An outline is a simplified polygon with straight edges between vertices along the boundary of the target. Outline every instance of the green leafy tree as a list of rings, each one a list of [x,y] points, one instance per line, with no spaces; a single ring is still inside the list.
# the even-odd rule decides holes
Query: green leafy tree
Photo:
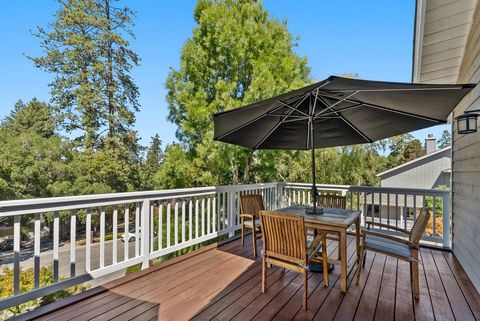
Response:
[[[189,184],[199,185],[248,182],[263,178],[262,173],[255,171],[255,165],[259,159],[270,158],[263,152],[253,152],[246,149],[213,142],[213,127],[211,119],[212,113],[231,109],[249,103],[270,97],[302,86],[310,82],[306,58],[297,56],[294,51],[296,40],[289,32],[285,23],[269,16],[259,1],[241,1],[225,0],[219,1],[199,0],[194,12],[194,19],[197,24],[190,39],[184,44],[180,59],[180,68],[176,70],[172,69],[166,81],[168,93],[169,119],[178,126],[177,136],[186,147],[196,175],[190,178]],[[178,152],[177,148],[170,151]]]
[[[164,154],[161,147],[162,143],[158,134],[151,138],[150,147],[147,150],[145,161],[142,167],[142,189],[152,189],[155,187],[154,178],[155,174],[159,171],[164,158]]]
[[[402,155],[401,162],[404,163],[422,156],[425,155],[425,151],[423,145],[422,147],[422,143],[417,139],[415,139],[409,142],[408,142]]]
[[[186,187],[191,187],[192,185],[193,168],[188,156],[180,144],[171,144],[166,147],[165,158],[159,171],[154,175],[154,185],[155,189]]]
[[[35,99],[26,104],[18,101],[10,114],[0,123],[0,199],[15,199],[58,196],[61,189],[62,183],[71,179],[68,163],[71,159],[71,153],[63,138],[54,132],[54,119],[48,105]]]
[[[442,149],[451,145],[451,136],[450,131],[446,130],[444,130],[438,142],[438,148]]]
[[[69,131],[77,130],[82,133],[80,139],[87,150],[91,151],[100,144],[103,132],[107,131],[110,138],[129,132],[135,120],[134,111],[138,111],[138,89],[130,75],[131,69],[138,64],[140,57],[129,48],[129,43],[124,35],[134,36],[131,30],[133,11],[126,7],[115,7],[110,0],[59,0],[59,9],[55,14],[56,20],[45,29],[40,27],[34,35],[40,39],[44,55],[39,57],[30,57],[37,67],[55,75],[51,85],[52,103],[58,120]]]

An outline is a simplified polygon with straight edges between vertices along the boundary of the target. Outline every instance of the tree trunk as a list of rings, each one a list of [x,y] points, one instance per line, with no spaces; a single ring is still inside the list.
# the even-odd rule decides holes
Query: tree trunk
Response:
[[[105,0],[105,12],[108,25],[107,30],[108,35],[107,39],[107,85],[108,99],[109,127],[108,134],[109,138],[114,137],[115,131],[115,115],[116,113],[114,99],[114,93],[113,70],[113,56],[112,52],[111,29],[110,4],[109,0]]]

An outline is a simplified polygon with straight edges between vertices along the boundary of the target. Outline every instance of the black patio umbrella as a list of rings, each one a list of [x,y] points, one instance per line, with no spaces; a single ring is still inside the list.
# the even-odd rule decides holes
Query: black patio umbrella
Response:
[[[314,149],[317,148],[369,143],[389,137],[440,124],[446,123],[449,115],[455,107],[475,85],[471,84],[445,85],[418,84],[371,81],[331,76],[325,80],[272,98],[235,109],[214,114],[214,139],[220,141],[255,149],[269,149],[312,150],[312,176],[313,182],[312,191],[314,210],[316,205],[315,159]]]

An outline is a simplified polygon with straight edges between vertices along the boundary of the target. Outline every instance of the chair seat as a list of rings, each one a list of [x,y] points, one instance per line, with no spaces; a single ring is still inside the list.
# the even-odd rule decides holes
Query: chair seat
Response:
[[[253,228],[253,224],[252,220],[246,220],[243,222],[244,226],[245,226],[249,228]],[[261,227],[261,223],[260,219],[256,219],[255,222],[255,226],[256,228],[260,228]]]
[[[365,247],[368,248],[395,255],[404,258],[409,261],[413,260],[412,259],[412,252],[410,246],[402,243],[376,236],[367,234],[365,238]]]

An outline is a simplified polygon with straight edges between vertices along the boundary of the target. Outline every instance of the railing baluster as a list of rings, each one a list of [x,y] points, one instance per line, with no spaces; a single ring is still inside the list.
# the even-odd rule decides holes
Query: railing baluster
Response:
[[[20,219],[21,218],[19,215],[15,215],[14,218],[14,243],[13,247],[14,255],[14,295],[16,295],[20,294],[20,247],[21,235],[20,230],[21,232]]]
[[[212,219],[213,220],[212,225],[213,232],[215,232],[217,231],[216,226],[216,218],[217,214],[216,209],[216,198],[217,197],[213,196],[212,203],[212,208],[213,212]]]
[[[404,228],[408,230],[407,221],[407,201],[408,195],[406,194],[404,194]]]
[[[211,203],[210,198],[211,197],[207,198],[207,234],[210,234],[211,226],[210,228],[211,223],[211,219],[210,216],[211,212],[210,209],[210,205]]]
[[[100,216],[100,268],[103,268],[105,265],[105,209],[101,207]]]
[[[35,214],[34,233],[34,285],[35,289],[39,288],[40,284],[40,261],[41,239],[41,216],[40,212]]]
[[[194,227],[193,222],[193,204],[191,198],[189,201],[189,240],[192,240],[193,230]]]
[[[151,225],[149,226],[150,244],[150,248],[152,252],[154,249],[154,203],[152,202],[150,206],[150,219]]]
[[[53,224],[53,275],[53,282],[56,283],[58,282],[59,274],[59,215],[58,211],[54,211]]]
[[[387,193],[387,225],[390,225],[390,197],[391,197],[390,193]]]
[[[382,223],[382,195],[383,195],[380,191],[379,196],[379,206],[378,204],[379,208],[379,223]],[[382,227],[379,228],[382,229]]]
[[[118,260],[117,255],[117,250],[118,252],[117,246],[118,230],[117,232],[118,224],[118,211],[117,206],[114,206],[113,211],[112,223],[113,227],[112,236],[112,260],[113,264],[116,264]]]
[[[125,207],[124,216],[124,259],[125,261],[129,259],[129,241],[128,237],[129,233],[129,207],[128,203]]]
[[[396,203],[395,208],[395,225],[398,229],[399,212],[398,211],[398,193],[396,193],[395,196],[395,205]]]
[[[139,238],[140,234],[140,227],[139,223],[140,217],[140,205],[137,201],[136,205],[135,214],[135,257],[138,257],[140,254],[140,242]]]
[[[416,198],[417,195],[415,193],[413,196],[413,208],[414,222],[416,219],[417,214],[416,211],[417,211]]]
[[[185,201],[182,201],[182,243],[185,242],[185,226],[186,210],[186,206]]]
[[[71,212],[70,221],[70,277],[74,277],[76,273],[76,210],[72,210]]]
[[[195,238],[198,238],[199,236],[199,223],[198,225],[199,217],[199,201],[197,198],[195,201]]]
[[[178,202],[175,202],[174,213],[174,245],[177,245],[178,243],[178,221],[179,211]]]
[[[167,233],[166,238],[167,236],[166,244],[167,248],[170,247],[171,241],[171,204],[170,201],[167,205],[167,217],[166,215],[167,223]]]
[[[223,199],[222,206],[222,229],[225,229],[226,227],[226,209],[227,211],[226,204],[226,193],[223,193],[222,196],[222,201]]]
[[[206,199],[202,198],[201,203],[201,235],[204,236],[205,234],[205,200]]]
[[[159,250],[163,248],[163,205],[164,204],[160,203],[158,213],[159,213],[158,224],[158,248]]]
[[[91,271],[91,210],[89,207],[86,211],[86,244],[85,248],[86,254],[86,261],[85,263],[86,267],[86,271],[89,272]]]

